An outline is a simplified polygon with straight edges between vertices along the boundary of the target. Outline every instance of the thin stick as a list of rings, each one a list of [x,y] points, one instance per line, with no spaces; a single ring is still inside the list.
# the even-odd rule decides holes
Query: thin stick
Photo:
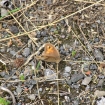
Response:
[[[59,105],[59,82],[58,77],[59,79],[58,74],[59,74],[58,71],[58,62],[57,64],[57,88],[58,100],[58,105]]]
[[[36,81],[37,90],[38,92],[38,96],[39,100],[41,100],[41,104],[44,105],[43,101],[41,99],[40,92],[39,93],[39,88],[38,81]],[[40,60],[35,70],[34,69],[35,78],[36,76],[37,78],[36,73],[39,67],[40,63]]]

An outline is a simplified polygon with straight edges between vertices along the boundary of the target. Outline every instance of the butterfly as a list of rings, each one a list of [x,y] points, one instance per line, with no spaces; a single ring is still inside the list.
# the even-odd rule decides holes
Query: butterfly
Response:
[[[36,59],[39,60],[43,60],[47,62],[52,62],[59,63],[61,60],[60,55],[58,51],[55,47],[55,46],[50,43],[46,43],[44,49],[43,53],[41,54],[43,55],[37,56],[36,55]]]

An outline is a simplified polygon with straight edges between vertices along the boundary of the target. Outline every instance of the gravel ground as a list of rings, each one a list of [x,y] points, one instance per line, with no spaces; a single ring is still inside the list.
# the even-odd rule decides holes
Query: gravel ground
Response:
[[[73,105],[105,105],[105,58],[105,36],[105,1],[103,0],[98,1],[96,0],[88,1],[80,0],[18,0],[20,1],[12,0],[1,0],[0,3],[1,10],[0,25],[0,98],[3,98],[9,101],[11,105]],[[45,52],[44,46],[47,43],[51,43],[57,50],[60,55],[61,60],[58,64],[58,69],[56,63],[52,62],[47,62],[41,57],[38,61],[37,56],[42,55],[44,50]],[[7,105],[6,103],[2,105]]]

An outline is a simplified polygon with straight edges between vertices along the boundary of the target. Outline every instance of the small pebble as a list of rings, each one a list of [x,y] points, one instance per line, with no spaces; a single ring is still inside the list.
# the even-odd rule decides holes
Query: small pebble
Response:
[[[48,36],[47,35],[46,31],[42,31],[41,34],[42,37]]]
[[[10,54],[14,56],[15,56],[16,52],[14,50],[10,50]]]
[[[70,83],[74,83],[84,78],[84,75],[82,74],[75,74],[73,75],[72,75],[71,79],[66,82],[70,85],[72,84]]]
[[[0,74],[2,77],[5,76],[5,71],[1,72],[0,73]]]
[[[70,98],[68,96],[64,96],[64,98],[66,102],[70,102]]]
[[[93,49],[91,48],[91,44],[87,44],[87,48],[90,53]]]
[[[69,52],[72,52],[73,50],[73,48],[71,46],[69,49]]]
[[[85,61],[89,61],[90,59],[90,58],[86,56],[82,59]]]
[[[98,26],[96,24],[92,24],[92,27],[95,28]]]
[[[60,53],[65,56],[66,56],[66,52],[63,50],[61,50]]]
[[[101,100],[97,100],[97,105],[105,105],[105,97],[101,97]]]
[[[97,76],[101,79],[104,79],[105,76],[103,75],[102,75]]]
[[[49,5],[52,4],[52,0],[47,0],[47,4]]]
[[[62,46],[58,49],[63,50],[64,50],[64,47]]]
[[[101,91],[97,90],[94,92],[94,94],[96,97],[100,97],[105,96],[105,91]]]
[[[65,35],[61,35],[60,37],[64,39],[65,37]]]
[[[101,78],[98,82],[98,86],[97,84],[98,87],[102,87],[104,83],[104,80],[102,79]]]
[[[18,26],[9,26],[9,31],[10,29],[11,33],[15,34],[19,33],[19,31],[17,27]]]
[[[4,8],[1,8],[1,16],[5,16],[8,15],[8,10]]]
[[[53,32],[57,30],[55,28],[51,28],[50,31],[51,32]]]
[[[48,38],[49,37],[44,37],[43,40],[45,42],[47,42]]]
[[[98,37],[97,36],[94,40],[94,44],[95,43],[100,41]]]
[[[74,100],[72,105],[79,105],[79,103],[76,99],[75,102]]]
[[[90,64],[89,69],[92,70],[97,70],[98,68],[96,64],[95,63],[91,63],[93,64]]]
[[[102,22],[100,20],[96,20],[96,22],[100,24]]]
[[[57,78],[56,73],[54,73],[54,71],[49,69],[45,69],[47,70],[44,70],[44,76],[46,76],[46,79],[51,80],[53,80]]]
[[[17,80],[15,79],[17,79],[19,78],[15,75],[10,78]]]
[[[83,81],[82,80],[82,85],[88,85],[92,79],[91,77],[85,77]]]
[[[81,66],[83,66],[83,69],[85,72],[89,70],[89,63],[85,63]]]
[[[64,72],[71,72],[71,67],[70,66],[66,66],[64,69]]]
[[[4,48],[0,48],[0,52],[4,53],[5,51],[6,53],[6,49]]]
[[[39,31],[36,31],[36,35],[40,35],[41,33],[40,29]]]
[[[28,47],[30,48],[32,45],[32,40],[28,40]]]
[[[42,35],[38,34],[37,33],[36,38],[40,38],[41,36]]]
[[[17,86],[16,91],[18,95],[21,94],[22,90],[23,89],[19,86]]]
[[[91,90],[90,89],[90,86],[88,84],[85,89],[87,91]]]
[[[72,84],[72,86],[70,87],[77,89],[79,89],[80,85],[78,84]]]
[[[39,90],[41,93],[43,89],[41,88],[39,88]]]
[[[22,58],[22,55],[16,54],[16,58]]]
[[[102,53],[99,49],[95,49],[93,54],[94,54],[95,59],[98,61],[103,61],[104,59],[104,55]]]
[[[10,78],[10,75],[5,74],[4,77],[6,79]]]
[[[65,55],[67,56],[71,53],[68,52],[66,52]]]
[[[29,93],[28,97],[29,99],[34,100],[35,100],[35,94],[31,94],[31,96]]]
[[[35,85],[36,83],[37,82],[33,79],[31,79],[30,82],[30,84]]]
[[[63,75],[63,77],[70,77],[70,73],[68,73],[64,72]]]
[[[31,52],[30,47],[29,49],[28,47],[24,49],[22,54],[24,57],[28,57],[29,56]]]
[[[19,101],[17,105],[22,105],[21,101],[20,103]]]

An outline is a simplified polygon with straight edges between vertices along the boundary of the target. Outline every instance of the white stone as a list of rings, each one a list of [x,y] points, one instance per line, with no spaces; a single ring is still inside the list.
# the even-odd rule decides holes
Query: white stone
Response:
[[[71,67],[70,66],[66,66],[65,68],[65,72],[71,72]]]

